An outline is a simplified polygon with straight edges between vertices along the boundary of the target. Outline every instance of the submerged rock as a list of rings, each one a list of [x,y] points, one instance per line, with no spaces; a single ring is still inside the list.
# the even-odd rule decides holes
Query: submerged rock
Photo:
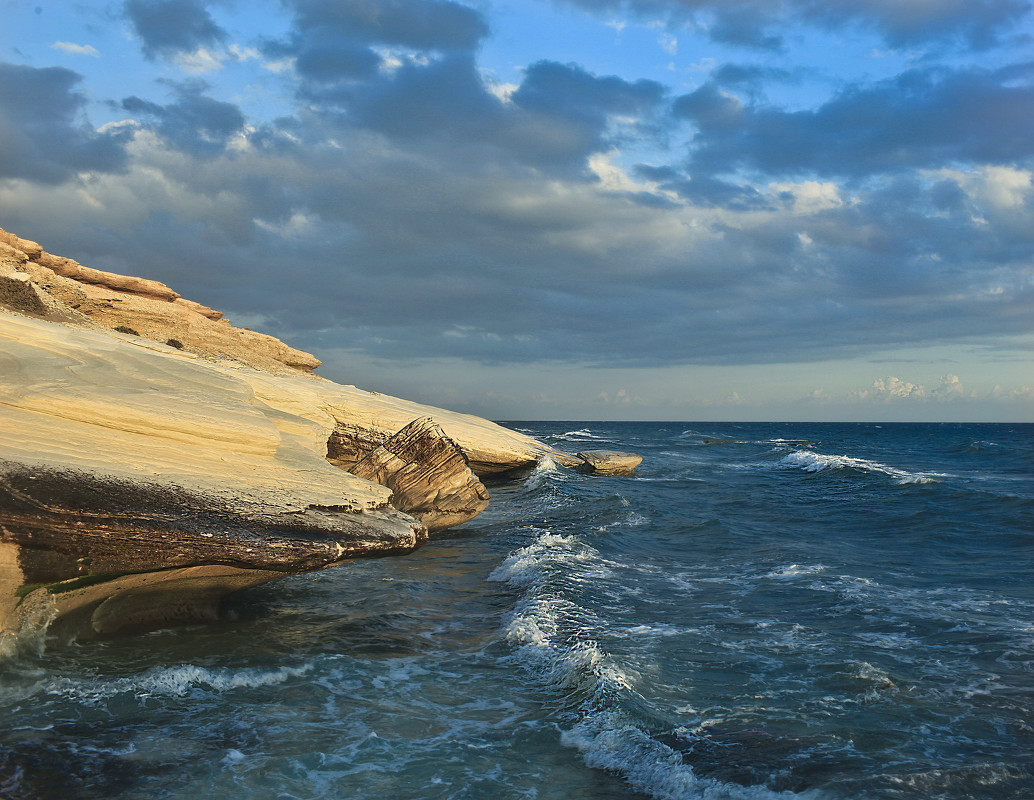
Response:
[[[483,484],[471,470],[464,454],[431,417],[426,417],[413,421],[350,468],[351,473],[386,486],[392,489],[391,503],[395,507],[412,515],[432,531],[448,528],[473,518],[488,506],[489,495]]]
[[[580,451],[577,455],[583,462],[576,469],[590,474],[628,476],[633,474],[635,470],[642,462],[642,457],[636,454],[603,450]]]

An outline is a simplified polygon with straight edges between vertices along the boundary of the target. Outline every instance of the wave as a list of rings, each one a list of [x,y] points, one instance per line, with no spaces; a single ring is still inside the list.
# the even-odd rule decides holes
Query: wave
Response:
[[[678,751],[654,737],[630,709],[647,704],[637,688],[643,678],[634,668],[607,652],[590,635],[604,625],[594,613],[565,597],[565,586],[607,576],[611,566],[595,549],[575,537],[542,530],[532,543],[514,552],[490,574],[490,580],[501,581],[527,590],[504,624],[503,637],[515,649],[512,658],[537,684],[560,693],[566,720],[561,735],[562,743],[578,751],[588,766],[617,773],[635,790],[654,797],[675,800],[767,800],[818,796],[775,792],[762,786],[741,786],[698,776]],[[648,632],[661,636],[676,635],[680,630],[660,625]],[[642,625],[628,632],[646,633]]]
[[[897,484],[917,484],[938,483],[948,475],[940,473],[913,473],[870,460],[845,456],[822,454],[809,450],[797,450],[786,455],[778,463],[783,466],[799,468],[804,471],[814,473],[826,470],[851,470],[875,474],[881,474],[893,478]]]
[[[570,431],[563,433],[554,435],[554,438],[561,439],[567,441],[572,441],[595,440],[606,441],[606,438],[595,434],[587,428]]]
[[[168,667],[155,667],[137,675],[112,678],[102,677],[79,679],[62,678],[41,682],[37,687],[38,692],[70,699],[86,705],[91,705],[119,695],[131,695],[141,699],[158,696],[184,696],[197,690],[220,693],[241,689],[252,689],[278,685],[309,673],[313,667],[312,663],[296,667],[231,669],[227,668],[208,668],[187,664]]]

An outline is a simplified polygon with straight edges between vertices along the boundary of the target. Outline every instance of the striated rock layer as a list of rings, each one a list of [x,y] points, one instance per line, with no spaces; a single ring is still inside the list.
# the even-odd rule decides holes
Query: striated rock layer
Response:
[[[605,450],[588,450],[576,454],[582,463],[576,466],[576,470],[590,474],[620,476],[631,476],[642,461],[642,457],[636,454]]]
[[[368,454],[349,470],[354,474],[392,488],[392,505],[412,515],[432,531],[450,527],[474,517],[488,506],[489,495],[485,487],[469,468],[467,459],[461,450],[429,416],[411,423]]]

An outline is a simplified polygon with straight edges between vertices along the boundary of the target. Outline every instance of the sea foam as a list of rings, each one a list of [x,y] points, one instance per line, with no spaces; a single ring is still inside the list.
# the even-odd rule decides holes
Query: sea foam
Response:
[[[797,450],[786,455],[777,463],[789,467],[796,467],[805,471],[814,473],[826,470],[852,470],[875,474],[882,474],[892,478],[899,484],[920,484],[941,482],[937,479],[947,476],[936,473],[913,473],[870,460],[841,455],[822,454],[809,450]]]

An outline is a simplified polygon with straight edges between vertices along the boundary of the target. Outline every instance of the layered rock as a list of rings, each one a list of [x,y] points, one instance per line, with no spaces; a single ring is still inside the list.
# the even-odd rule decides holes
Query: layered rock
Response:
[[[49,614],[77,622],[85,633],[110,632],[120,627],[209,615],[221,594],[289,573],[317,569],[354,558],[408,552],[426,540],[426,526],[391,505],[393,493],[409,498],[398,503],[428,516],[436,530],[470,518],[484,507],[475,477],[454,467],[464,459],[455,449],[422,474],[402,457],[397,479],[385,468],[378,484],[342,470],[327,460],[328,440],[344,419],[357,426],[376,418],[369,440],[395,424],[394,433],[414,419],[433,415],[446,439],[473,442],[482,459],[495,465],[533,462],[545,449],[534,440],[483,420],[342,386],[296,371],[273,374],[228,361],[215,361],[135,336],[0,312],[0,631]],[[421,500],[413,490],[423,483],[426,494]]]
[[[0,461],[0,562],[7,567],[0,570],[0,630],[17,630],[25,619],[34,619],[47,612],[81,637],[133,627],[211,618],[224,594],[289,574],[319,569],[356,558],[409,553],[426,539],[426,529],[388,507],[359,513],[321,506],[287,510],[253,501],[244,503],[206,493],[190,492],[161,478],[148,483]]]
[[[276,338],[231,325],[220,312],[184,298],[164,284],[157,281],[113,273],[86,267],[71,259],[47,253],[40,245],[0,229],[0,303],[17,310],[54,320],[67,321],[140,336],[206,357],[227,358],[274,373],[290,370],[311,371],[321,363],[312,355],[290,347]],[[12,281],[30,285],[21,288]]]
[[[582,460],[581,464],[575,467],[578,471],[601,475],[631,476],[642,461],[642,457],[636,454],[605,450],[590,450],[577,453],[577,457]]]
[[[416,518],[432,532],[459,524],[472,518],[488,507],[489,495],[485,487],[471,470],[461,449],[448,437],[431,417],[414,420],[351,467],[351,473],[386,486],[392,490],[391,504]]]
[[[177,569],[216,565],[246,571],[221,578],[206,577],[206,596],[287,573],[316,569],[353,558],[409,552],[426,540],[425,526],[390,506],[391,490],[335,468],[324,457],[333,419],[313,407],[293,414],[289,404],[299,402],[286,375],[276,394],[264,382],[276,383],[279,377],[243,367],[204,361],[190,354],[131,336],[118,337],[93,329],[72,327],[0,313],[0,547],[6,568],[0,571],[0,628],[18,625],[25,609],[53,591],[41,587],[26,594],[26,586],[90,579],[93,593],[117,590],[99,577],[153,573],[152,589]],[[60,590],[52,596],[60,612],[74,595]],[[109,612],[105,630],[116,626]],[[263,388],[261,397],[248,378]]]

